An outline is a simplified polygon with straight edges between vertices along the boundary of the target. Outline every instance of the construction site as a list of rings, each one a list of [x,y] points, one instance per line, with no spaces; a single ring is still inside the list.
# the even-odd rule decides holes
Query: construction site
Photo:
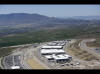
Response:
[[[88,42],[94,41],[94,39],[68,39],[59,41],[46,42],[42,43],[30,44],[25,47],[25,45],[19,46],[12,53],[7,56],[0,58],[0,67],[3,69],[100,69],[100,53],[98,53],[100,48],[89,47],[85,44]]]

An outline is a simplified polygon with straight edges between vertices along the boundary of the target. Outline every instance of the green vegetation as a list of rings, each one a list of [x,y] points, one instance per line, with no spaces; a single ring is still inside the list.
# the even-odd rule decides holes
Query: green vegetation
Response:
[[[12,53],[10,52],[16,49],[14,48],[10,48],[8,46],[19,45],[23,44],[38,43],[47,41],[60,40],[68,38],[70,38],[76,35],[77,31],[76,29],[76,31],[72,31],[67,29],[48,29],[46,30],[32,30],[28,32],[19,34],[10,34],[3,37],[0,37],[0,47],[8,47],[8,48],[0,48],[0,57],[8,55],[10,53]]]
[[[8,47],[6,48],[0,48],[0,58],[8,55],[14,50],[18,47]]]
[[[91,35],[95,36],[99,36],[100,38],[100,33],[90,32],[92,33],[89,32],[88,34],[88,31],[85,31],[81,28],[73,28],[65,29],[67,28],[64,28],[60,29],[49,29],[35,30],[30,30],[30,31],[19,34],[11,34],[7,36],[3,37],[0,38],[0,47],[10,46],[17,45],[26,44],[35,43],[46,42],[46,41],[61,40],[71,38],[81,38],[85,36],[86,35],[89,39],[89,36],[92,37]]]
[[[60,40],[71,38],[83,38],[85,37],[90,38],[88,37],[93,38],[95,38],[100,37],[100,33],[96,31],[98,30],[96,29],[95,28],[93,32],[91,28],[89,33],[89,30],[85,30],[85,31],[81,28],[75,28],[71,27],[73,28],[67,28],[53,29],[48,29],[36,30],[32,30],[32,29],[29,31],[22,33],[15,34],[11,34],[1,37],[0,36],[0,57],[7,55],[16,48],[1,48],[2,47],[6,47],[16,45],[26,44],[35,43],[45,42],[49,41]],[[81,54],[81,50],[80,52],[75,55]],[[75,48],[78,49],[78,47]],[[83,50],[82,52],[84,52]],[[77,47],[77,44],[76,45]]]
[[[25,44],[30,43],[37,43],[42,42],[55,40],[59,40],[63,39],[70,38],[76,35],[76,33],[78,32],[64,29],[59,29],[61,30],[57,29],[52,30],[54,29],[50,30],[52,29],[48,30],[44,30],[32,31],[21,34],[18,34],[9,36],[1,37],[0,40],[0,47],[10,46],[15,45]]]

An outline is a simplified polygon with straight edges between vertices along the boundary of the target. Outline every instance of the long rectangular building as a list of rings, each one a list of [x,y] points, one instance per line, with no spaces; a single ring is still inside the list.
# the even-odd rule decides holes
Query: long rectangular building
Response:
[[[62,46],[42,46],[42,49],[62,49],[64,47]]]
[[[52,50],[48,49],[42,49],[41,48],[40,53],[45,55],[46,54],[54,54],[61,53],[65,53],[65,51],[61,49],[57,50],[59,49],[50,49]]]
[[[66,54],[62,54],[58,55],[52,54],[54,55],[45,55],[44,57],[49,61],[54,61],[58,63],[65,63],[71,60],[72,58],[72,57]]]

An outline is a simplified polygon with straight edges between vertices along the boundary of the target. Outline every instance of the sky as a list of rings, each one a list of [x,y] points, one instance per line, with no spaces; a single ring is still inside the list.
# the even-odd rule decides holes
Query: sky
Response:
[[[53,17],[65,17],[80,16],[98,16],[99,15],[100,17],[100,5],[51,5],[53,4],[49,5],[36,5],[38,4],[31,5],[27,5],[23,4],[25,5],[0,5],[0,14],[4,14],[15,13],[29,13],[34,14],[35,13],[48,16]]]

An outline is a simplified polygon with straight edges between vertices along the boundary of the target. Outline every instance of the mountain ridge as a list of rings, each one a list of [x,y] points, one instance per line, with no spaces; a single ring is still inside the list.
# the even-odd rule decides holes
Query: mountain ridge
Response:
[[[89,20],[81,19],[69,18],[65,19],[54,17],[49,17],[44,15],[38,14],[34,13],[36,14],[22,13],[13,13],[9,14],[0,14],[0,27],[7,28],[5,27],[16,28],[20,28],[25,27],[23,28],[27,27],[25,28],[29,27],[32,28],[47,27],[59,27],[63,26],[67,27],[72,26],[70,27],[75,26],[81,26],[86,25],[87,27],[87,24],[93,24],[97,23],[99,26],[100,21],[98,20]]]

